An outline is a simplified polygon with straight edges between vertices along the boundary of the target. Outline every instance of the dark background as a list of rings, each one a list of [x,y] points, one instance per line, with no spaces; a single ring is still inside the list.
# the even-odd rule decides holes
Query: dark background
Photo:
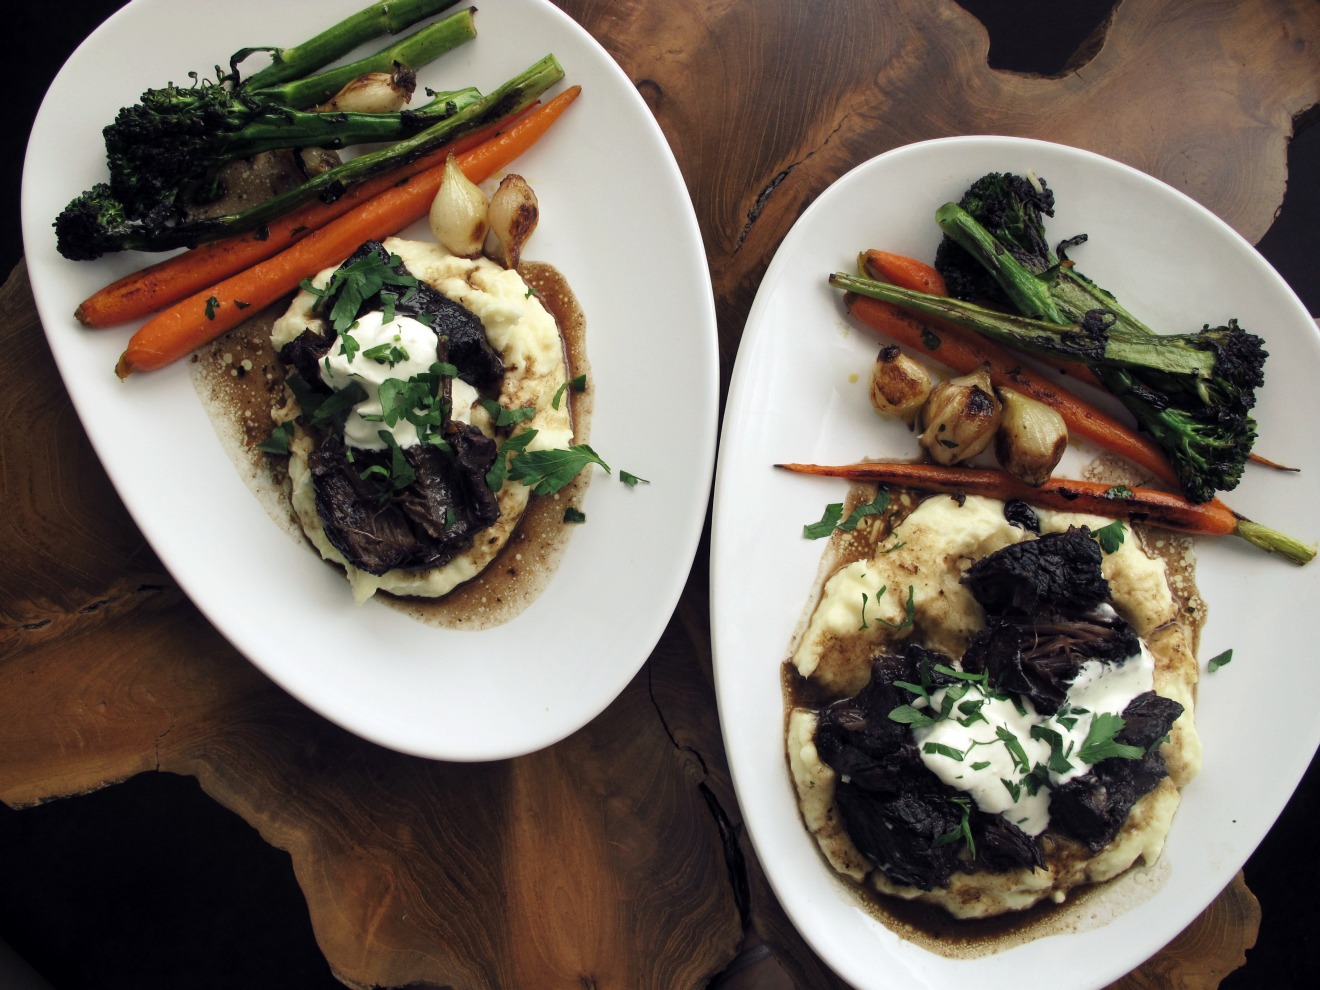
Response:
[[[150,772],[92,794],[17,812],[0,803],[0,937],[58,990],[242,987],[248,990],[340,989],[315,944],[306,907],[286,853],[268,846],[249,825],[208,798],[192,778]],[[1264,915],[1259,942],[1247,955],[1249,965],[1224,981],[1223,990],[1302,987],[1318,942],[1317,871],[1311,855],[1320,779],[1315,765],[1246,869],[1247,883],[1262,902]],[[958,0],[984,21],[991,35],[990,63],[997,68],[1055,74],[1114,6],[1106,0]],[[6,16],[13,44],[9,71],[11,122],[24,143],[46,87],[77,44],[122,3],[115,0],[12,5]],[[1297,120],[1289,157],[1290,186],[1277,220],[1258,247],[1315,314],[1320,306],[1320,125],[1320,112],[1312,110]],[[22,255],[18,218],[23,149],[18,147],[0,162],[5,222],[0,227],[0,275],[8,275]],[[99,153],[94,134],[88,137],[88,154]]]

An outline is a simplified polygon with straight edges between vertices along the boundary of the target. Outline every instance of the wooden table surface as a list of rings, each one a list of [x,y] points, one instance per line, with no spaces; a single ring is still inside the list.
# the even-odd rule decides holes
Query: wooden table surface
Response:
[[[722,748],[712,683],[704,542],[678,609],[647,665],[603,715],[565,741],[537,754],[493,764],[449,765],[398,755],[357,739],[296,703],[230,647],[173,584],[117,499],[71,410],[43,339],[20,262],[0,292],[0,422],[0,488],[5,506],[0,539],[0,799],[11,809],[0,825],[142,774],[183,774],[289,856],[321,954],[344,985],[556,988],[835,987],[840,985],[785,921],[745,835]],[[669,139],[687,182],[705,241],[718,318],[722,381],[726,383],[748,309],[772,252],[802,210],[847,169],[894,146],[947,134],[1000,133],[1045,138],[1101,152],[1157,176],[1201,201],[1255,244],[1270,232],[1286,190],[1292,125],[1320,96],[1320,4],[1310,0],[1122,0],[1065,68],[1062,58],[1049,77],[990,68],[986,28],[954,0],[795,2],[560,0],[560,5],[606,47],[636,84]],[[1220,986],[1285,905],[1286,887],[1247,868],[1198,921],[1121,986]],[[34,959],[43,943],[21,905],[0,899],[0,936]],[[1029,4],[1030,30],[1048,38],[1108,3],[1079,4],[1054,30],[1040,23],[1050,4]],[[1224,983],[1294,985],[1252,958]],[[109,0],[80,7],[65,32],[84,32],[120,4]],[[1314,255],[1285,270],[1304,297],[1315,289]],[[770,947],[768,964],[729,969],[750,944]],[[83,974],[78,986],[116,985],[106,974]],[[184,974],[165,974],[162,985],[207,985]],[[8,871],[25,853],[11,845]],[[1313,788],[1294,799],[1315,806]]]

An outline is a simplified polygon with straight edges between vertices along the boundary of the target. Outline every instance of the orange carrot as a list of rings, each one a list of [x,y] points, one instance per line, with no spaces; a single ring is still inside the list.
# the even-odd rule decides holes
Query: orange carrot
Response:
[[[850,293],[845,298],[850,312],[865,324],[904,345],[927,354],[962,375],[983,366],[988,368],[992,382],[997,386],[1012,389],[1057,409],[1071,432],[1123,456],[1161,480],[1174,485],[1178,484],[1177,476],[1158,446],[1115,418],[1102,412],[1023,364],[1022,358],[965,328],[942,324],[935,332],[922,321],[889,303]]]
[[[922,463],[869,461],[837,466],[794,463],[778,464],[774,466],[797,473],[833,477],[894,487],[955,494],[979,495],[1005,500],[1018,499],[1043,508],[1091,514],[1150,524],[1195,535],[1215,536],[1234,535],[1301,565],[1315,557],[1315,549],[1239,515],[1217,499],[1202,503],[1192,503],[1182,496],[1159,490],[1052,477],[1040,488],[1031,487],[1005,471],[952,467]]]
[[[248,269],[192,295],[149,320],[132,337],[115,370],[121,379],[136,371],[155,370],[184,357],[234,327],[254,311],[271,304],[298,287],[301,280],[343,260],[365,241],[387,237],[426,215],[443,178],[444,167],[440,165],[396,185],[308,235],[280,253]],[[476,183],[484,180],[532,146],[579,94],[581,88],[574,85],[482,144],[457,158],[466,175]]]
[[[873,249],[865,252],[860,260],[865,271],[874,279],[917,291],[944,296],[948,294],[945,280],[942,274],[934,267],[911,257]]]
[[[103,328],[143,318],[274,255],[314,231],[402,181],[428,169],[443,165],[449,154],[459,155],[486,140],[510,122],[502,121],[470,133],[407,164],[353,186],[333,202],[314,201],[296,209],[263,228],[195,247],[128,275],[99,290],[79,305],[74,316],[86,327]]]

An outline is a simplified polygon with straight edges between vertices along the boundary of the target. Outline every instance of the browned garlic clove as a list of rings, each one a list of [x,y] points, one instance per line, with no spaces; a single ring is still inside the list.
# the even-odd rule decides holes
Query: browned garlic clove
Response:
[[[539,208],[535,194],[525,180],[518,174],[505,175],[491,198],[489,214],[489,233],[486,244],[487,253],[506,268],[517,268],[524,245],[536,228],[539,217]]]
[[[994,441],[996,455],[1002,468],[1029,485],[1039,487],[1049,479],[1067,447],[1068,436],[1066,424],[1056,409],[1010,389],[1000,389],[998,393],[1002,407],[1001,422]]]
[[[415,89],[416,81],[415,72],[402,66],[397,66],[395,72],[370,72],[351,80],[331,99],[311,109],[318,112],[348,112],[387,113],[396,112],[408,105]]]
[[[489,227],[489,204],[483,191],[465,175],[454,156],[450,155],[446,161],[441,185],[432,202],[429,215],[429,226],[439,244],[453,255],[471,258],[480,255]]]
[[[983,452],[992,442],[1000,421],[1001,409],[986,369],[979,369],[974,372],[942,382],[935,386],[922,410],[923,431],[917,439],[933,460],[940,464],[951,465],[965,461]]]
[[[882,348],[872,368],[870,391],[871,404],[880,413],[902,419],[911,429],[931,391],[931,380],[925,369],[894,344]]]

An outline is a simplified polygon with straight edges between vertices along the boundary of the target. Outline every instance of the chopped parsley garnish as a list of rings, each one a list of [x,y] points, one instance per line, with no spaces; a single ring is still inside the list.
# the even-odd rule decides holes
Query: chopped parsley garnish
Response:
[[[378,464],[369,466],[360,472],[360,477],[375,484],[382,501],[400,493],[415,482],[416,474],[403,451],[391,433],[382,429],[377,435],[385,443],[390,456],[388,466]]]
[[[1142,759],[1146,753],[1141,747],[1118,743],[1116,737],[1124,727],[1126,721],[1118,714],[1100,712],[1094,715],[1085,740],[1077,753],[1078,759],[1087,764],[1095,764],[1104,759],[1116,757],[1132,759]]]
[[[1105,491],[1104,497],[1113,500],[1124,500],[1131,499],[1134,493],[1128,486],[1119,484],[1111,487]]]
[[[360,343],[349,333],[350,327],[340,332],[339,336],[340,344],[340,352],[345,358],[347,363],[352,363],[355,357],[360,350]]]
[[[914,727],[923,727],[933,725],[936,720],[925,711],[910,705],[900,705],[889,712],[888,718],[897,723],[910,725]]]
[[[527,429],[504,440],[500,445],[494,465],[487,473],[486,482],[491,491],[499,492],[509,475],[509,462],[511,457],[520,456],[536,435],[537,431],[533,429]]]
[[[400,337],[396,334],[393,342],[383,342],[362,352],[364,357],[381,364],[387,364],[392,368],[397,364],[409,360],[409,355],[406,349],[399,345]]]
[[[803,529],[804,537],[808,539],[817,539],[829,536],[838,524],[842,517],[843,503],[830,503],[826,507],[821,519],[815,523],[805,525]]]
[[[831,503],[827,505],[821,519],[817,522],[804,526],[804,538],[817,539],[829,536],[836,528],[847,533],[855,530],[862,520],[869,516],[883,513],[889,506],[890,497],[887,490],[881,488],[870,502],[856,506],[845,520],[843,516],[843,503]]]
[[[1216,671],[1231,662],[1234,651],[1230,648],[1211,658],[1207,664],[1207,671],[1212,672]]]
[[[205,307],[205,317],[209,320],[214,320],[216,312],[220,306],[220,302],[217,297],[211,296],[206,300]]]
[[[479,403],[486,411],[495,427],[504,427],[527,421],[533,418],[536,413],[536,406],[527,406],[514,409],[508,409],[501,406],[495,400],[483,399]]]
[[[975,858],[976,854],[975,845],[970,825],[971,800],[965,797],[954,797],[949,800],[960,807],[960,822],[954,829],[935,838],[933,844],[937,847],[961,840],[965,845],[971,858]]]
[[[625,470],[620,469],[619,474],[619,481],[629,487],[635,487],[639,484],[650,484],[650,481],[635,475]]]
[[[857,506],[843,522],[839,525],[839,529],[848,532],[853,531],[862,520],[868,516],[882,513],[888,508],[890,497],[887,489],[880,489],[870,503]]]
[[[1116,520],[1096,530],[1092,534],[1106,554],[1111,554],[1117,551],[1124,543],[1126,534],[1126,528],[1122,522]]]
[[[586,514],[571,506],[566,508],[563,517],[563,523],[584,523],[586,520]]]
[[[258,450],[268,453],[280,455],[288,454],[290,442],[294,433],[294,426],[292,421],[287,421],[276,426],[266,440],[256,445]]]
[[[558,410],[563,396],[566,390],[570,389],[575,392],[580,393],[585,391],[587,382],[585,373],[576,376],[560,385],[554,394],[551,401],[551,405],[553,409]]]
[[[371,252],[342,265],[334,272],[324,287],[317,287],[309,280],[303,280],[302,287],[318,297],[314,308],[322,312],[328,311],[331,326],[338,332],[345,330],[354,322],[367,301],[387,288],[415,287],[418,279],[410,275],[401,275],[393,269],[401,264],[399,256],[391,254],[387,261],[376,252]]]

